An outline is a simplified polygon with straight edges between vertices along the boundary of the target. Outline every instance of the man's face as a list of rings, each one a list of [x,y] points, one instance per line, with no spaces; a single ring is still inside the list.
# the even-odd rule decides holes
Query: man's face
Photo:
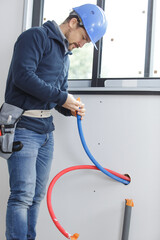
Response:
[[[79,27],[78,24],[77,20],[78,19],[74,18],[73,19],[72,18],[68,24],[69,24],[69,29],[67,33],[66,32],[66,37],[69,43],[69,48],[67,48],[71,51],[75,48],[82,48],[84,45],[85,44],[90,42],[90,39],[86,31],[83,27]]]

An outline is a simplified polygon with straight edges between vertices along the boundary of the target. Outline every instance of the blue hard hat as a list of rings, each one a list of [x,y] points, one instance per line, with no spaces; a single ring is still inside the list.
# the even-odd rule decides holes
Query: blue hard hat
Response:
[[[78,15],[82,21],[84,27],[91,41],[97,49],[95,43],[102,38],[106,31],[107,27],[107,22],[105,14],[103,10],[98,6],[94,4],[85,4],[78,7],[73,8],[73,9]]]

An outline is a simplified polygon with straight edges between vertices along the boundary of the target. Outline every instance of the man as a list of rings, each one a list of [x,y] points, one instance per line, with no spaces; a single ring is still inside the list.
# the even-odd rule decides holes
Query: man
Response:
[[[103,36],[106,30],[106,20],[104,12],[98,6],[91,4],[85,4],[74,9],[67,19],[59,26],[53,21],[48,21],[41,27],[32,28],[22,33],[15,43],[13,55],[6,86],[5,98],[5,102],[26,110],[19,121],[15,133],[15,141],[22,141],[23,147],[20,151],[14,152],[8,160],[8,167],[10,179],[10,194],[8,202],[6,218],[6,236],[7,240],[34,240],[36,237],[36,226],[40,203],[44,196],[46,191],[46,187],[53,157],[53,132],[54,128],[53,119],[49,110],[54,108],[64,115],[68,116],[75,115],[76,111],[82,118],[85,114],[84,104],[76,100],[67,90],[68,86],[67,81],[69,65],[69,53],[75,48],[80,48],[91,41],[96,47],[95,43]]]

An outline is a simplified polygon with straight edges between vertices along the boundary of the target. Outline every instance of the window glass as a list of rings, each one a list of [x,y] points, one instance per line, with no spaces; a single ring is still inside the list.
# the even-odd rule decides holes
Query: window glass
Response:
[[[73,53],[70,57],[70,62],[69,79],[91,79],[92,75],[92,71],[93,53],[93,46],[90,42],[89,44],[85,44],[83,48],[79,49],[74,49],[72,53]],[[53,20],[60,24],[67,18],[73,7],[76,7],[83,4],[87,3],[91,3],[96,4],[96,0],[85,0],[77,1],[73,0],[61,1],[56,1],[56,5],[54,0],[45,0],[44,5],[44,10],[43,17],[44,15],[43,23],[47,21],[48,20]]]
[[[117,78],[144,77],[145,52],[146,38],[147,16],[148,0],[107,0],[105,3],[105,10],[108,21],[108,26],[107,31],[103,39],[102,62],[101,77],[113,78]]]

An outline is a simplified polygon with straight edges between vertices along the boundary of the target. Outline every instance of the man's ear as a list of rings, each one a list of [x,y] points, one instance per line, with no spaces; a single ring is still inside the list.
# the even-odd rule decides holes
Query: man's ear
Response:
[[[68,24],[71,29],[76,29],[78,25],[78,23],[77,18],[71,18],[71,19]]]

